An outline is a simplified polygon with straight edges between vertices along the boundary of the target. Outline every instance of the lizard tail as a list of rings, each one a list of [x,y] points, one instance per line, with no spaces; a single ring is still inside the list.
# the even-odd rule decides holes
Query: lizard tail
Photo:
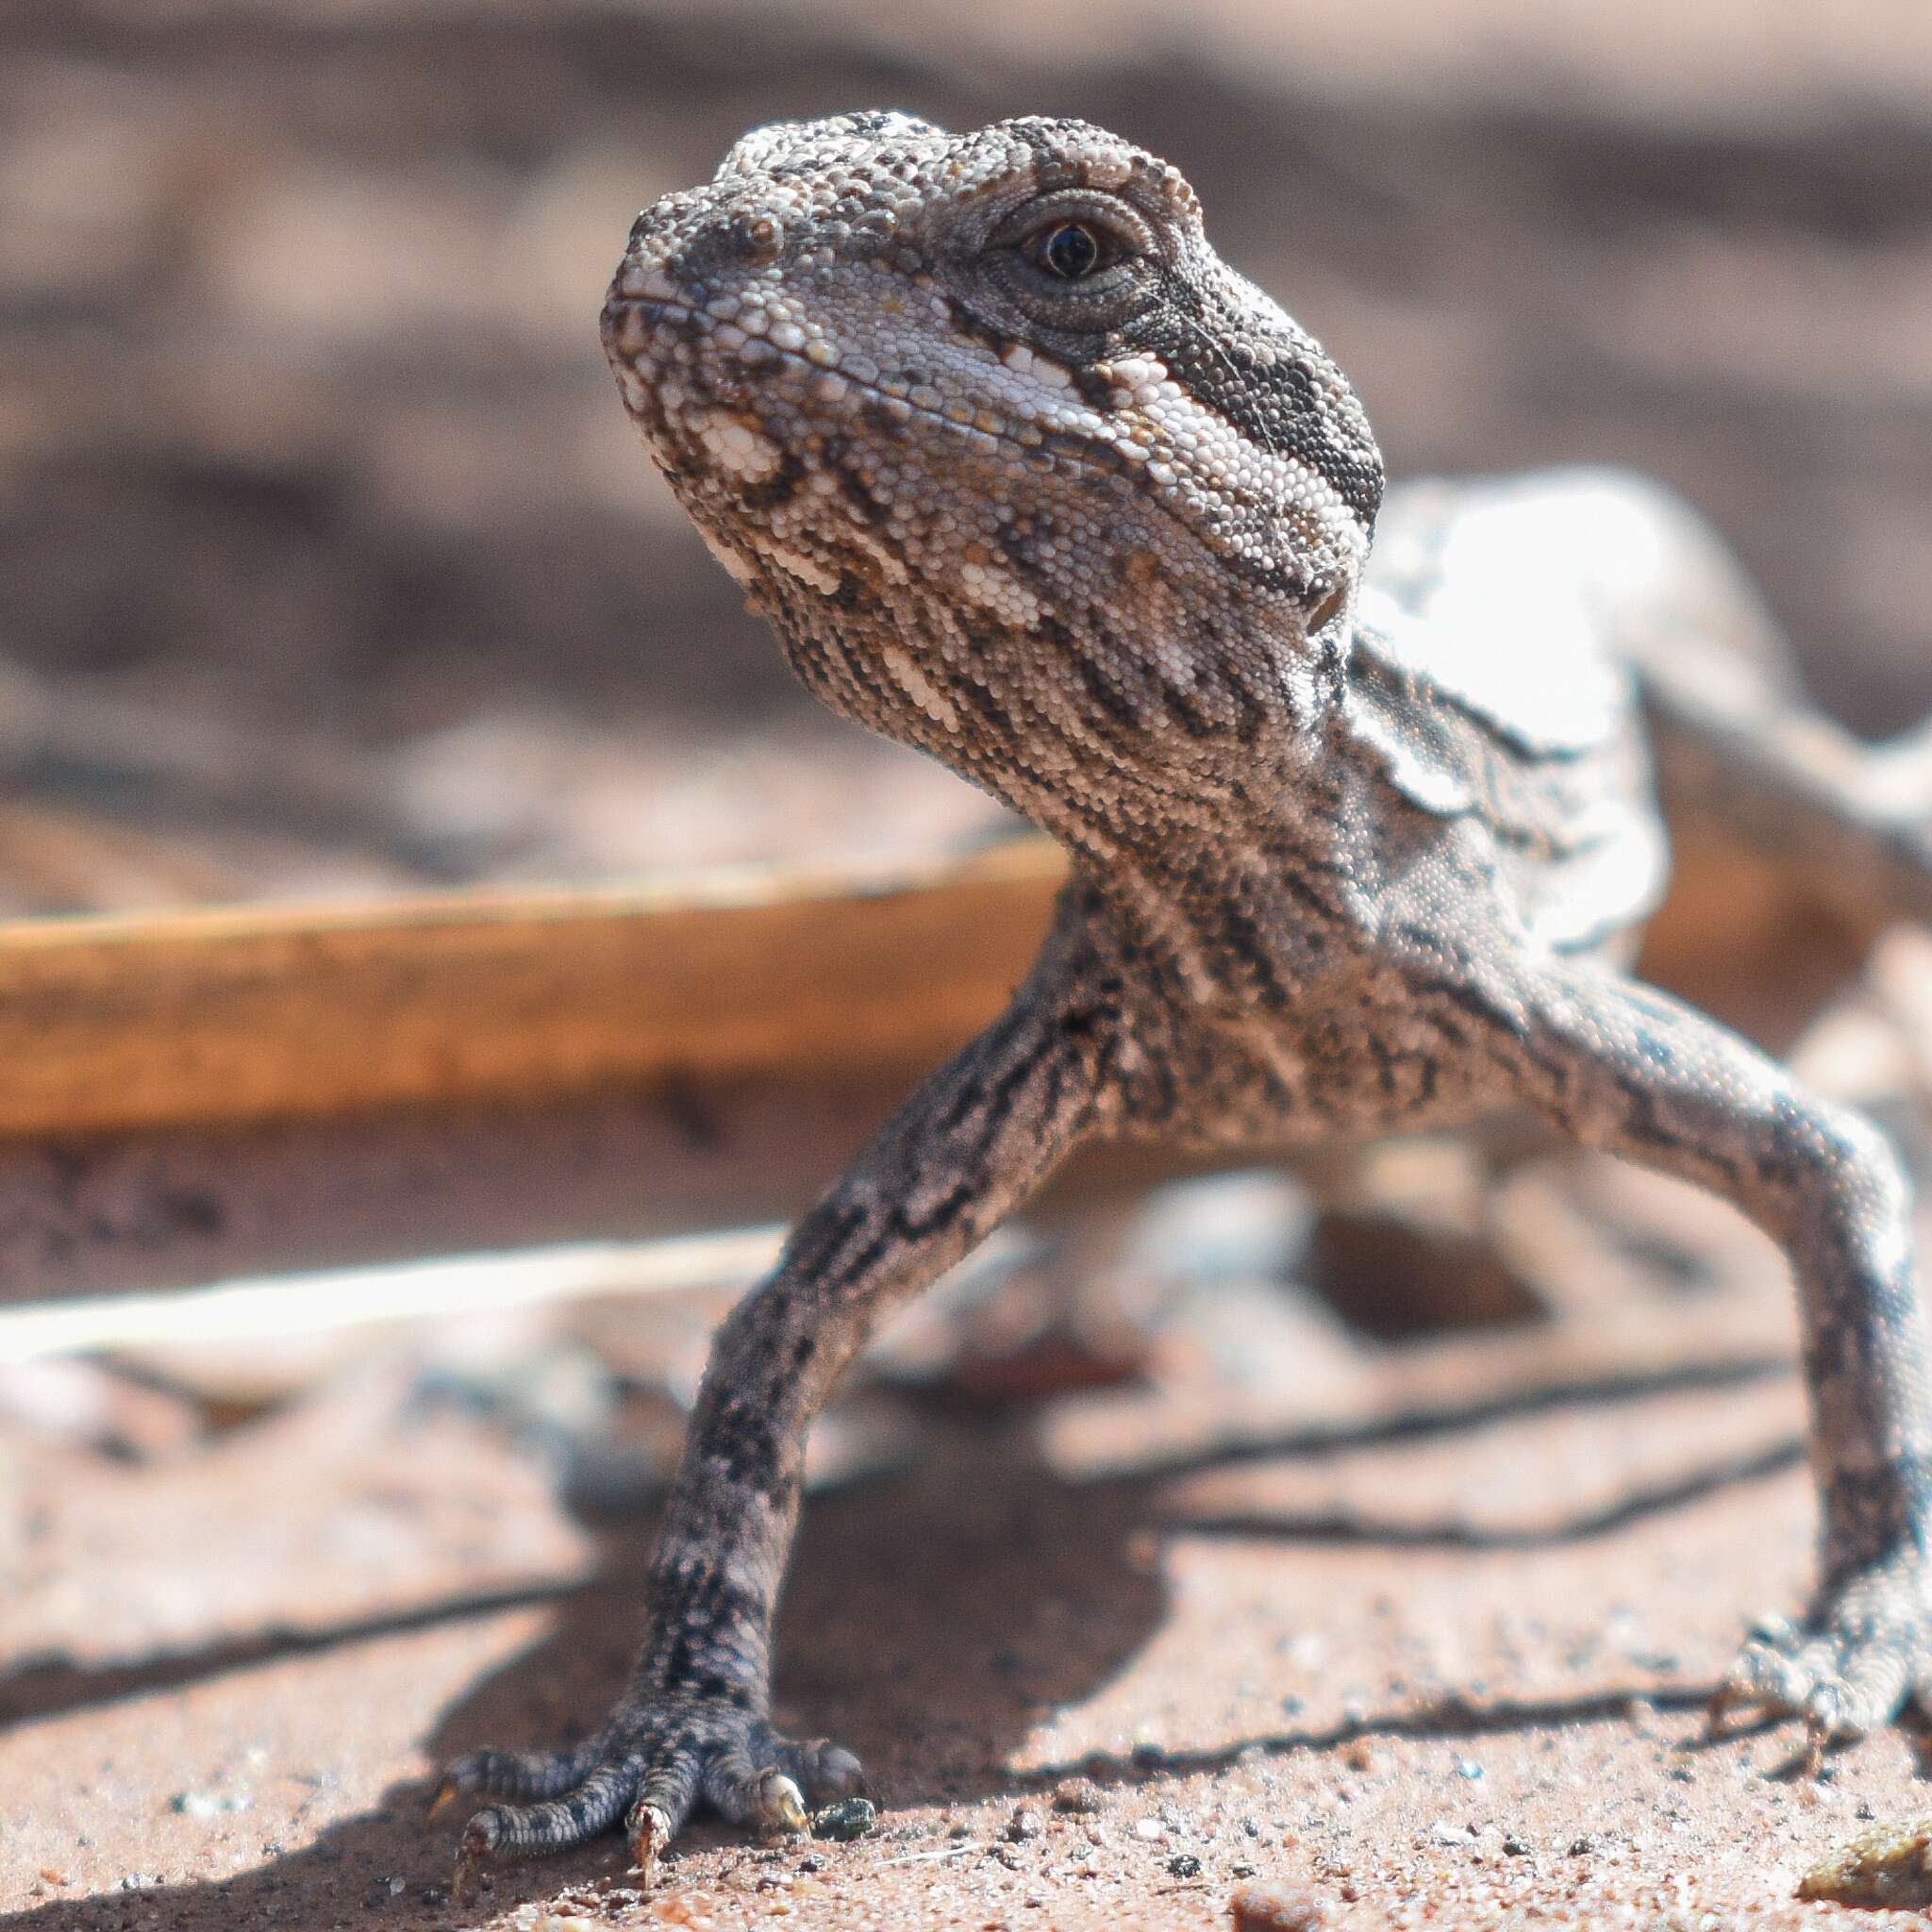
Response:
[[[1790,645],[1738,558],[1703,516],[1664,486],[1617,470],[1571,468],[1494,484],[1410,486],[1391,495],[1372,572],[1405,606],[1429,620],[1468,602],[1478,621],[1535,633],[1540,570],[1553,558],[1568,572],[1607,656],[1630,666],[1645,704],[1667,812],[1675,832],[1695,831],[1717,849],[1747,847],[1792,874],[1863,926],[1905,919],[1932,925],[1932,721],[1889,745],[1862,742],[1820,710],[1805,691]],[[1473,529],[1490,536],[1473,597],[1466,562],[1459,575],[1446,563]],[[1510,546],[1524,550],[1524,567],[1511,572]]]
[[[1602,568],[1591,592],[1621,654],[1635,671],[1650,723],[1665,805],[1674,827],[1695,826],[1734,848],[1740,843],[1774,862],[1859,923],[1932,922],[1932,718],[1890,743],[1860,741],[1817,707],[1803,686],[1788,641],[1739,559],[1708,523],[1673,491],[1640,479],[1585,474],[1570,482],[1596,526]]]
[[[1674,824],[1706,824],[1795,873],[1823,898],[1861,921],[1883,923],[1900,919],[1932,924],[1932,718],[1895,741],[1874,744],[1856,738],[1821,711],[1782,677],[1767,678],[1743,691],[1713,689],[1677,665],[1639,660],[1639,670],[1657,753],[1660,782]]]

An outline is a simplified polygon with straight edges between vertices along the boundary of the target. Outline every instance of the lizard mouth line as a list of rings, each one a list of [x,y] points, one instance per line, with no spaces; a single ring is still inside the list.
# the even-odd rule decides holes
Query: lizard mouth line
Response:
[[[763,342],[771,364],[780,364],[808,379],[834,375],[861,396],[891,408],[900,408],[952,432],[1001,443],[1024,457],[1043,455],[1058,459],[1080,462],[1120,473],[1133,461],[1106,440],[1079,441],[1076,448],[1064,446],[1075,439],[1070,431],[1041,432],[1039,443],[1026,441],[1008,428],[990,430],[977,424],[961,423],[939,410],[891,391],[878,383],[853,375],[839,365],[824,366],[747,332],[748,340]],[[668,321],[682,329],[692,342],[708,342],[722,323],[685,305],[658,298],[626,297],[612,305],[613,311],[635,310],[652,322]],[[619,349],[627,363],[638,369],[649,359]],[[824,398],[810,398],[817,413],[830,413]],[[742,364],[747,376],[758,377],[759,364]],[[719,356],[734,356],[734,352],[719,349]]]
[[[1006,447],[1024,458],[1040,458],[1117,475],[1135,475],[1135,458],[1106,439],[1084,439],[1068,430],[1041,431],[1039,443],[1026,442],[1008,429],[993,431],[957,420],[836,367],[822,367],[797,352],[771,343],[766,337],[747,337],[764,343],[770,361],[763,368],[780,364],[807,379],[834,375],[859,395],[890,410],[903,408],[908,414],[962,437],[982,439]],[[721,322],[675,299],[625,295],[608,305],[612,317],[633,310],[649,322],[670,322],[692,343],[708,343]],[[1161,490],[1146,499],[1194,542],[1203,544],[1232,568],[1241,561],[1180,514]],[[659,369],[648,356],[618,348],[617,353],[635,373],[655,376]],[[814,419],[828,416],[832,407],[806,391]],[[745,375],[757,378],[759,364],[745,365]],[[1294,586],[1272,585],[1295,595]],[[770,439],[785,450],[782,439]],[[713,350],[722,357],[732,352]]]

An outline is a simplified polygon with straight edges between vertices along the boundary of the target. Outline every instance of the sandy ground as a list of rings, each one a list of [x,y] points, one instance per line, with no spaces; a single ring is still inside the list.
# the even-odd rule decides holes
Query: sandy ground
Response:
[[[642,1899],[614,1841],[556,1864],[500,1873],[494,1894],[468,1910],[445,1899],[456,1825],[421,1817],[433,1766],[476,1743],[552,1739],[595,1719],[633,1641],[641,1529],[579,1530],[487,1428],[417,1414],[383,1378],[331,1391],[205,1456],[105,1478],[48,1453],[25,1471],[35,1566],[21,1608],[64,1612],[65,1654],[5,1680],[17,1719],[0,1744],[0,1890],[10,1932],[240,1927],[707,1925],[1210,1926],[1243,1883],[1293,1884],[1354,1924],[1560,1923],[1692,1927],[1832,1922],[1839,1908],[1790,1904],[1797,1875],[1862,1828],[1928,1808],[1912,1748],[1895,1733],[1842,1754],[1821,1783],[1783,1775],[1791,1740],[1766,1733],[1704,1746],[1697,1711],[1747,1614],[1802,1597],[1810,1522],[1795,1380],[1764,1353],[1788,1327],[1772,1285],[1715,1306],[1379,1352],[1310,1342],[1307,1384],[1242,1410],[1241,1448],[1226,1441],[1227,1405],[1141,1391],[1063,1397],[1031,1419],[935,1422],[909,1471],[824,1497],[809,1509],[781,1638],[780,1711],[862,1752],[888,1805],[868,1842],[751,1846],[705,1825]],[[1091,1815],[1055,1809],[1055,1791],[1078,1775],[1099,1788]]]

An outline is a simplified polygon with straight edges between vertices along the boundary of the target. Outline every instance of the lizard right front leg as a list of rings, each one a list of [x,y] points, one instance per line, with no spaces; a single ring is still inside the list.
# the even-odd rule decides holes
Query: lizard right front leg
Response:
[[[1003,1019],[923,1088],[795,1231],[774,1274],[741,1304],[718,1333],[650,1574],[650,1630],[631,1684],[592,1740],[554,1756],[477,1752],[450,1767],[438,1801],[471,1792],[513,1800],[476,1811],[464,1831],[457,1874],[463,1890],[491,1857],[532,1857],[574,1847],[622,1821],[644,1873],[698,1803],[708,1803],[736,1824],[800,1828],[806,1804],[859,1788],[858,1761],[838,1746],[784,1740],[768,1724],[772,1621],[798,1512],[807,1434],[842,1372],[884,1317],[958,1260],[1029,1192],[1082,1137],[1106,1123],[1115,1020],[1107,985],[1065,944],[1053,948]]]
[[[1911,1196],[1894,1153],[1873,1124],[1809,1093],[1782,1067],[1694,1009],[1592,964],[1551,961],[1491,943],[1480,958],[1439,939],[1434,974],[1419,990],[1446,1003],[1447,1028],[1552,1123],[1578,1141],[1709,1187],[1755,1221],[1783,1247],[1795,1275],[1820,1515],[1821,1577],[1805,1620],[1765,1619],[1723,1681],[1712,1718],[1737,1708],[1806,1723],[1808,1757],[1888,1723],[1909,1700],[1932,1712],[1932,1348],[1919,1291]]]

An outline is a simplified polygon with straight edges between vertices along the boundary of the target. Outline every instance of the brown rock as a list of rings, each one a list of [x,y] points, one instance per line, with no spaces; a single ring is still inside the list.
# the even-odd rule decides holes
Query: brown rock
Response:
[[[1325,1932],[1341,1924],[1339,1915],[1324,1898],[1300,1888],[1249,1883],[1237,1890],[1229,1903],[1236,1932]]]

